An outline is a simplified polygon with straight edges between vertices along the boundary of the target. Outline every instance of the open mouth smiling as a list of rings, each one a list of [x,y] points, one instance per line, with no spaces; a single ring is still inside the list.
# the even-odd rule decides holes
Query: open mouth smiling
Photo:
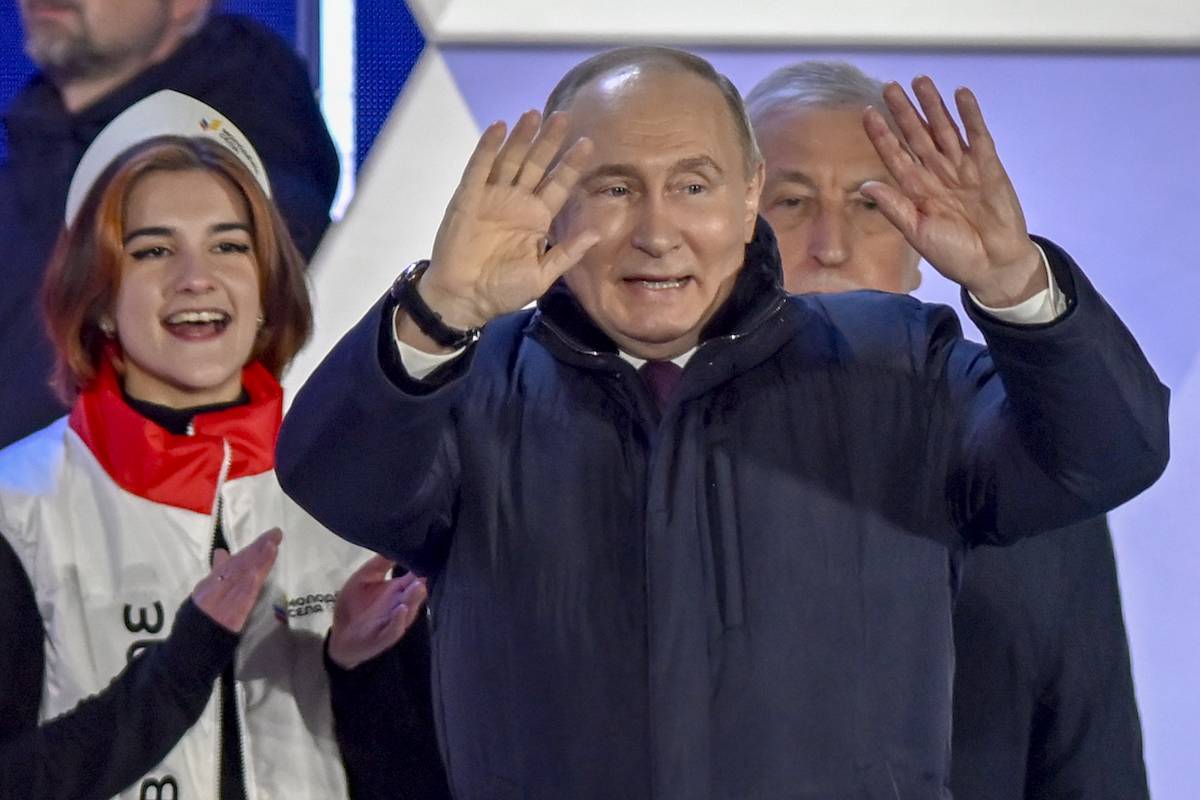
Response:
[[[232,316],[227,312],[215,309],[204,309],[202,310],[186,310],[174,312],[163,319],[162,324],[171,334],[181,338],[190,339],[202,339],[219,335],[226,329],[232,320]]]

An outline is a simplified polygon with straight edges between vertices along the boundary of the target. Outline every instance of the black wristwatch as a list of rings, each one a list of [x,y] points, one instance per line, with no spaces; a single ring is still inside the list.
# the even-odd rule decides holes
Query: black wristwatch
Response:
[[[481,328],[458,329],[447,325],[438,313],[429,307],[417,290],[418,281],[427,270],[430,264],[429,259],[422,259],[411,264],[404,269],[393,283],[390,293],[397,307],[403,309],[423,333],[440,346],[455,349],[462,349],[478,340],[481,332]]]

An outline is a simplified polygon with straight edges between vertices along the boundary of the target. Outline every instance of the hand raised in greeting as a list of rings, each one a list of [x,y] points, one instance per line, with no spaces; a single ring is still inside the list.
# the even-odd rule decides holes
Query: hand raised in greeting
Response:
[[[884,97],[901,133],[895,134],[877,109],[868,109],[863,118],[866,131],[899,188],[874,181],[863,188],[914,248],[941,274],[965,287],[983,304],[996,307],[1013,306],[1048,286],[1040,255],[1030,239],[1018,197],[998,157],[975,96],[965,87],[956,91],[956,102],[966,135],[965,140],[932,81],[924,75],[913,80],[913,90],[926,116],[923,120],[900,85],[892,83],[885,88]]]
[[[548,250],[546,245],[551,223],[567,198],[591,152],[592,144],[585,137],[569,145],[559,158],[567,132],[567,114],[558,111],[542,122],[539,112],[529,110],[520,119],[506,139],[503,123],[489,125],[472,154],[438,231],[429,266],[418,287],[423,301],[451,327],[463,329],[480,326],[497,316],[517,310],[541,295],[559,276],[573,266],[599,238],[586,229]],[[396,319],[399,338],[417,346],[429,346],[405,315]]]

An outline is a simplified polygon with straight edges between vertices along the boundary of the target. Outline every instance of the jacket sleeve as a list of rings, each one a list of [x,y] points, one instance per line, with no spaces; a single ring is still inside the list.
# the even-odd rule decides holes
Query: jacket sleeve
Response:
[[[1003,323],[976,309],[963,295],[966,307],[988,342],[987,354],[957,336],[957,323],[934,330],[930,353],[943,395],[930,404],[936,409],[948,403],[947,413],[931,426],[935,437],[948,436],[947,488],[953,522],[972,540],[1000,543],[1102,514],[1147,488],[1162,472],[1168,460],[1168,389],[1162,385],[1131,334],[1065,253],[1047,240],[1039,240],[1069,304],[1064,316],[1046,325],[1020,326]]]
[[[0,797],[28,800],[81,800],[110,798],[133,783],[161,761],[199,717],[211,696],[214,681],[232,656],[238,638],[218,626],[188,600],[181,608],[166,641],[146,647],[105,689],[58,718],[38,724],[44,665],[42,626],[28,579],[7,541],[0,536],[0,586],[4,587],[0,633],[5,680],[0,695]]]
[[[422,614],[395,647],[351,670],[343,670],[330,660],[326,649],[325,663],[330,682],[335,732],[347,775],[351,800],[447,800],[451,797],[436,740],[431,693],[429,632],[426,618]]]
[[[44,674],[43,630],[32,587],[19,559],[6,538],[0,535],[0,643],[0,676],[4,676],[0,686],[0,774],[7,775],[7,743],[24,731],[36,727]],[[0,789],[7,785],[1,779]],[[9,796],[1,791],[0,796]]]
[[[390,303],[378,302],[326,357],[297,395],[281,429],[277,449],[277,472],[283,489],[312,516],[343,538],[393,559],[422,575],[436,575],[447,549],[460,477],[454,422],[460,398],[464,395],[474,347],[418,384],[404,374],[392,337]]]

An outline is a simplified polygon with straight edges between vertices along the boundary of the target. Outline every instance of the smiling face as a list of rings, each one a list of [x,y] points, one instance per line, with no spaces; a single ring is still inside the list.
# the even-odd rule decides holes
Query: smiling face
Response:
[[[596,79],[581,89],[569,106],[571,131],[568,142],[585,135],[595,143],[593,159],[554,224],[553,238],[560,239],[590,228],[602,238],[565,277],[568,287],[595,323],[624,351],[642,358],[667,360],[697,345],[700,330],[730,293],[754,229],[762,178],[761,167],[747,176],[745,159],[731,114],[718,88],[697,76],[680,71],[634,67]]]
[[[766,165],[766,180],[762,198],[763,214],[776,234],[784,266],[785,286],[789,292],[832,292],[866,288],[895,292],[910,292],[920,284],[919,258],[900,233],[860,190],[863,183],[872,180],[895,184],[863,129],[861,107],[801,107],[775,109],[758,121],[755,129]]]
[[[231,182],[205,170],[191,169],[182,171],[151,171],[135,182],[126,199],[123,217],[123,243],[119,285],[111,314],[123,353],[124,389],[136,398],[180,409],[238,399],[241,389],[241,370],[252,354],[261,317],[260,282],[247,203]]]

